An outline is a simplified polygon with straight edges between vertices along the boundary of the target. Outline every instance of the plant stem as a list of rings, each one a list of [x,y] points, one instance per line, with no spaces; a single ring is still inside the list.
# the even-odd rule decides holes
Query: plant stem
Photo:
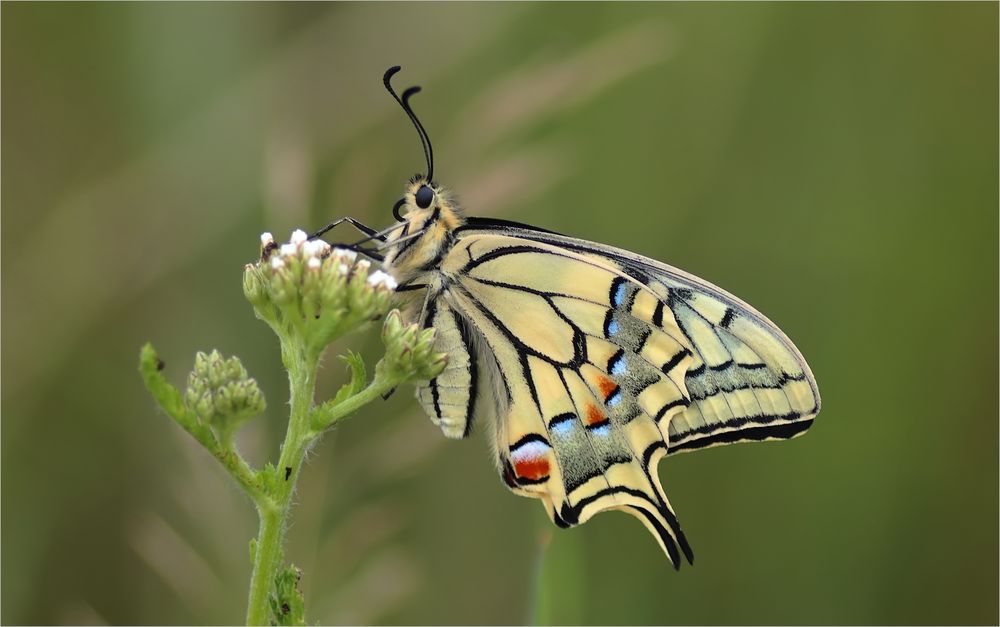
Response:
[[[305,347],[291,339],[283,338],[282,352],[289,376],[291,407],[289,424],[281,452],[272,494],[273,505],[257,502],[260,523],[249,595],[246,625],[268,625],[270,620],[269,596],[279,569],[283,561],[283,539],[295,486],[306,450],[318,435],[312,432],[310,422],[315,387],[318,355],[312,355]]]
[[[282,546],[287,508],[271,508],[258,506],[260,526],[254,558],[254,563],[251,580],[246,625],[266,625],[270,623],[270,610],[268,598],[274,582],[274,576],[282,562]]]
[[[207,448],[222,464],[233,478],[253,500],[258,506],[262,503],[270,504],[270,500],[267,494],[262,490],[258,476],[234,448],[224,448],[220,446],[212,447],[206,444]]]
[[[399,384],[386,380],[382,377],[376,376],[375,380],[358,393],[336,404],[325,404],[317,409],[313,418],[312,426],[313,432],[317,436],[336,423],[366,404],[375,400],[391,390]]]

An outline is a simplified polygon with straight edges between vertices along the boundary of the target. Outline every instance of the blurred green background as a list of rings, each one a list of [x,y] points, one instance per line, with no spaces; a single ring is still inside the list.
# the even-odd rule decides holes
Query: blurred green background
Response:
[[[421,83],[426,90],[413,101],[436,147],[438,179],[456,189],[470,214],[517,220],[634,250],[692,271],[743,297],[780,324],[806,355],[823,391],[824,410],[807,436],[788,443],[727,447],[665,460],[660,475],[698,556],[695,567],[674,572],[638,520],[620,514],[600,516],[580,529],[552,532],[540,504],[510,495],[495,473],[482,434],[465,443],[446,442],[405,390],[348,422],[319,445],[305,470],[290,535],[289,558],[303,568],[308,619],[328,623],[522,623],[533,615],[540,547],[550,540],[543,596],[547,621],[591,623],[998,623],[998,4],[2,4],[2,622],[7,623],[229,623],[242,621],[256,516],[215,462],[154,407],[136,372],[139,346],[151,339],[179,385],[199,348],[240,355],[271,401],[268,413],[240,435],[241,446],[256,463],[275,458],[288,394],[275,340],[241,296],[241,264],[256,257],[259,232],[315,228],[342,214],[383,226],[407,176],[424,169],[416,134],[379,83],[386,66],[403,64],[399,85]],[[329,395],[342,380],[342,366],[328,359],[320,394]]]

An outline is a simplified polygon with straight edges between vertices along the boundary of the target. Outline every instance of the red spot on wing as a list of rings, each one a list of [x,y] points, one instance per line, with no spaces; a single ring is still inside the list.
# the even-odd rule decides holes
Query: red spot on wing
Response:
[[[604,412],[600,409],[593,405],[588,405],[586,412],[586,422],[587,426],[591,426],[603,423],[606,419]]]
[[[514,471],[519,478],[534,480],[538,480],[548,477],[549,473],[549,461],[544,457],[538,457],[536,458],[529,458],[514,462]]]

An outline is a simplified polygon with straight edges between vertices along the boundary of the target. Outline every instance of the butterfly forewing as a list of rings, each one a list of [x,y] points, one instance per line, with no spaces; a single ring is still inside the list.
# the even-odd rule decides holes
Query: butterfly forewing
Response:
[[[471,218],[463,232],[470,234],[480,232],[497,233],[558,247],[605,263],[625,273],[650,289],[659,301],[652,316],[657,321],[668,312],[692,350],[691,360],[680,367],[692,403],[671,419],[668,434],[669,454],[735,442],[790,438],[802,433],[809,427],[821,404],[818,389],[809,367],[795,346],[780,329],[748,304],[706,281],[663,263],[620,249],[509,223]]]

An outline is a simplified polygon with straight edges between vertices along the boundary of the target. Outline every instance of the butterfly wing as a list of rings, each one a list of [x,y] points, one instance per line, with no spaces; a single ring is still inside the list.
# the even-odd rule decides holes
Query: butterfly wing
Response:
[[[748,304],[709,282],[676,268],[631,252],[514,223],[472,218],[465,229],[466,233],[498,233],[559,247],[605,262],[647,286],[658,295],[693,348],[692,360],[685,376],[685,384],[691,396],[691,404],[671,420],[668,435],[668,455],[736,442],[789,439],[807,430],[821,407],[819,390],[807,363],[793,343],[778,327]]]
[[[661,486],[655,467],[665,448],[663,442],[671,417],[689,403],[683,380],[694,350],[653,291],[611,266],[558,248],[493,234],[461,238],[441,268],[453,280],[438,298],[461,317],[471,339],[466,345],[483,347],[474,362],[491,364],[486,377],[502,383],[495,390],[497,462],[505,481],[516,493],[541,499],[554,523],[565,526],[581,523],[602,510],[620,509],[635,515],[650,529],[673,562],[679,564],[682,551],[690,561],[692,553]],[[463,373],[446,382],[444,372],[433,385],[448,386],[467,377]]]
[[[418,392],[425,407],[450,435],[466,432],[478,396],[492,396],[497,464],[506,484],[516,493],[541,499],[551,519],[560,527],[582,523],[598,512],[617,508],[639,517],[677,567],[682,551],[690,562],[692,553],[659,481],[656,462],[670,449],[685,450],[742,439],[790,437],[796,433],[775,431],[776,425],[803,423],[816,385],[793,345],[759,321],[766,319],[729,296],[651,265],[617,255],[617,250],[549,233],[496,224],[472,224],[461,232],[440,268],[447,281],[429,297],[425,323],[439,328],[439,347],[458,354],[444,373]],[[750,407],[748,395],[764,394],[783,393],[791,411],[765,396]],[[448,421],[440,391],[458,389]],[[771,345],[786,345],[791,346],[792,357]],[[763,436],[751,430],[762,426],[769,430]]]

